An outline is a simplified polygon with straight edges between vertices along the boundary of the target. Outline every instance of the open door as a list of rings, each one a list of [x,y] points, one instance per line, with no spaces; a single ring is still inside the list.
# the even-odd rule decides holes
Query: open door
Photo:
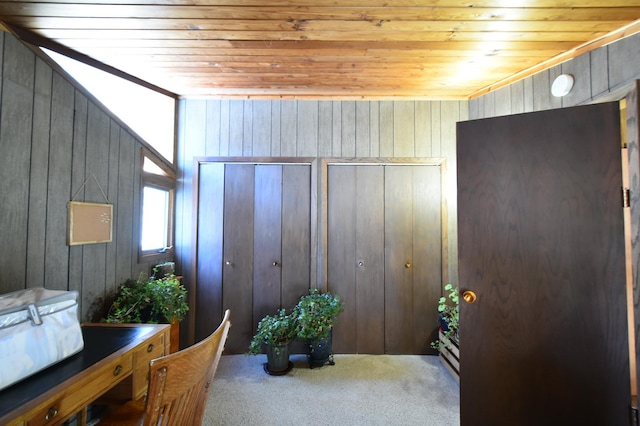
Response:
[[[630,383],[625,284],[625,254],[623,211],[621,201],[622,182],[619,107],[618,103],[607,103],[457,123],[458,149],[459,281],[460,293],[473,292],[478,298],[472,303],[461,302],[460,354],[461,426],[488,425],[629,425]]]

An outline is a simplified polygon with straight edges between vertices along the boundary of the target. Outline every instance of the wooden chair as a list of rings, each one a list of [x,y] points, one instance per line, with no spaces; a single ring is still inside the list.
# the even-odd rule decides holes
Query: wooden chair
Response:
[[[201,425],[205,409],[210,386],[218,366],[230,326],[230,310],[226,310],[222,322],[214,332],[202,341],[180,351],[150,361],[150,374],[147,398],[128,402],[116,408],[100,421],[99,426],[136,425],[146,426],[157,425],[170,426]]]

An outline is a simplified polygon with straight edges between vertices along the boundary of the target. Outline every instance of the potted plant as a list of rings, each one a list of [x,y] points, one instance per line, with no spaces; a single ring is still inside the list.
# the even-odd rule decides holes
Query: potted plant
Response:
[[[438,350],[440,359],[443,365],[449,370],[456,380],[459,380],[459,336],[458,332],[459,320],[459,306],[458,289],[451,284],[447,284],[444,288],[446,295],[439,299],[438,308],[438,313],[440,321],[440,326],[438,336],[438,340],[431,343],[431,347]]]
[[[440,333],[450,342],[445,342],[445,344],[458,343],[459,339],[458,335],[459,313],[458,289],[451,284],[447,284],[444,288],[445,292],[448,292],[447,295],[440,298],[438,304],[438,312],[440,323]],[[441,344],[443,344],[442,340],[438,340],[430,345],[435,349],[439,349]]]
[[[183,319],[189,309],[187,302],[187,291],[178,278],[171,274],[160,278],[151,277],[147,279],[129,279],[120,285],[113,302],[104,321],[108,323],[177,323]]]
[[[305,343],[307,347],[307,352],[310,368],[327,364],[333,365],[332,340],[332,330],[338,316],[344,310],[344,304],[337,295],[332,294],[328,292],[324,293],[319,292],[318,289],[310,289],[308,295],[302,296],[293,310],[292,315],[294,315],[298,324],[298,328],[297,337]]]
[[[264,364],[264,371],[271,375],[283,375],[289,372],[292,368],[292,364],[289,360],[289,347],[290,343],[296,336],[297,329],[295,318],[286,314],[285,309],[279,309],[275,315],[266,315],[258,324],[256,334],[252,337],[247,355],[257,355],[263,353],[263,348],[267,356],[267,363]]]

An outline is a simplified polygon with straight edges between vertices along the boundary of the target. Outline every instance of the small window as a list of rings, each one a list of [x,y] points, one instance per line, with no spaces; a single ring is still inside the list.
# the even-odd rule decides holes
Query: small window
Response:
[[[159,252],[166,249],[170,245],[168,223],[169,224],[171,191],[163,188],[159,188],[145,185],[143,189],[142,218],[142,226],[141,249],[144,252],[152,251]]]
[[[143,161],[143,167],[141,183],[141,211],[140,256],[146,260],[151,260],[155,257],[166,256],[173,251],[173,229],[175,174],[166,165],[159,161],[148,151],[143,149],[142,155]]]

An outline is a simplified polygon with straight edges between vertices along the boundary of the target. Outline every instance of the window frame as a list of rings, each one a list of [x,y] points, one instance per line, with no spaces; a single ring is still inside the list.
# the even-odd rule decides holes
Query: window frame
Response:
[[[140,223],[137,243],[138,247],[138,255],[140,262],[145,262],[161,260],[174,255],[175,251],[175,231],[174,227],[175,219],[175,203],[176,173],[166,162],[163,158],[155,154],[153,151],[146,148],[141,148],[140,175],[141,175],[139,192],[140,202],[139,217]],[[146,187],[169,191],[169,198],[167,228],[167,245],[164,249],[142,250],[143,215],[144,211],[144,191]],[[144,171],[144,163],[145,159],[151,161],[165,173],[165,175],[160,175],[153,173]]]

